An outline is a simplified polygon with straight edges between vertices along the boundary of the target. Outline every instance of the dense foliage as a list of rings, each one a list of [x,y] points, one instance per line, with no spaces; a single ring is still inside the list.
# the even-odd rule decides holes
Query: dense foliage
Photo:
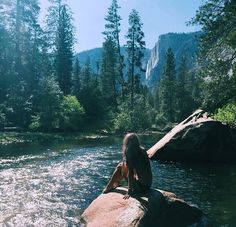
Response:
[[[146,98],[146,91],[142,84],[141,85],[139,70],[141,70],[141,64],[145,49],[145,42],[143,41],[144,35],[142,28],[141,18],[136,10],[132,10],[129,16],[129,26],[126,38],[127,38],[127,43],[126,47],[127,53],[127,66],[128,70],[124,70],[124,57],[121,53],[119,38],[120,28],[120,22],[121,18],[118,14],[119,7],[116,0],[113,0],[111,6],[108,10],[108,14],[105,18],[106,21],[104,34],[105,38],[103,45],[103,53],[101,61],[100,82],[102,95],[106,112],[105,116],[106,120],[110,125],[114,125],[114,129],[117,131],[143,130],[151,127],[152,123],[149,116],[149,112],[152,108],[149,104]]]
[[[50,3],[44,24],[39,23],[40,6],[38,0],[8,0],[0,2],[0,129],[2,130],[6,127],[15,127],[27,130],[44,131],[65,131],[106,129],[118,131],[143,130],[153,127],[163,128],[169,123],[182,121],[186,117],[196,108],[201,107],[215,114],[215,118],[233,125],[235,124],[236,79],[235,66],[236,58],[236,3],[232,0],[208,0],[199,9],[190,23],[201,25],[203,30],[200,39],[200,44],[197,62],[193,66],[192,59],[188,59],[188,53],[180,53],[176,56],[171,48],[167,50],[163,68],[153,93],[146,87],[141,78],[142,72],[144,71],[143,58],[146,51],[141,19],[137,10],[132,10],[129,16],[129,25],[126,37],[126,55],[122,54],[120,43],[120,27],[121,19],[117,0],[112,0],[111,5],[105,18],[103,52],[100,60],[96,62],[96,71],[92,70],[90,59],[87,59],[86,63],[82,68],[78,59],[74,57],[75,32],[71,10],[64,0],[49,0]]]
[[[69,101],[66,95],[71,94],[72,82],[73,49],[74,41],[74,29],[72,23],[72,17],[68,5],[63,0],[50,0],[50,5],[46,19],[46,23],[44,27],[39,24],[39,20],[40,6],[37,0],[30,1],[22,0],[8,0],[0,2],[0,13],[1,17],[0,28],[0,83],[1,123],[1,127],[7,126],[11,126],[34,130],[52,131],[57,130],[73,129],[82,122],[76,121],[75,125],[75,116],[71,112],[71,105],[64,103]],[[73,99],[74,104],[80,105],[78,100]]]
[[[203,106],[213,112],[217,109],[222,107],[228,103],[236,101],[236,75],[235,71],[236,55],[236,2],[233,0],[209,0],[201,6],[192,20],[191,23],[201,25],[203,29],[203,31],[200,42],[199,63],[201,67],[199,73],[204,80],[202,92]]]
[[[195,108],[197,108],[199,104],[197,99],[194,95],[200,83],[194,78],[193,72],[189,70],[187,59],[185,55],[182,56],[179,68],[176,68],[175,57],[171,49],[169,48],[166,54],[166,60],[161,78],[157,85],[155,93],[155,106],[158,112],[156,119],[156,124],[160,127],[164,127],[166,123],[180,122],[193,112]]]
[[[214,119],[215,119],[228,124],[232,126],[235,126],[236,124],[236,104],[234,103],[230,103],[226,105],[221,108],[220,108],[217,110],[215,116],[214,114]]]

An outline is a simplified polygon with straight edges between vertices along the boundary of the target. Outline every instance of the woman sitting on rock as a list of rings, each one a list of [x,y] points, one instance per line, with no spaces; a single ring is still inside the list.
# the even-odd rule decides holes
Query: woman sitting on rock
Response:
[[[123,162],[119,163],[114,172],[109,182],[103,191],[103,193],[106,193],[117,187],[122,179],[128,180],[128,191],[124,198],[124,199],[128,199],[133,193],[138,192],[142,192],[147,190],[151,187],[152,181],[152,174],[149,159],[145,150],[140,145],[139,139],[135,133],[128,133],[125,137],[123,141]]]

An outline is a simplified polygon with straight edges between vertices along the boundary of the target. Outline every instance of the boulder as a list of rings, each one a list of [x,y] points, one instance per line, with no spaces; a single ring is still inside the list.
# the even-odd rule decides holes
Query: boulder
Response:
[[[129,227],[134,226],[149,227],[156,226],[160,227],[177,226],[207,226],[207,220],[204,214],[197,207],[189,205],[184,201],[177,198],[175,194],[157,189],[151,189],[144,193],[135,195],[134,197],[130,197],[127,201],[122,198],[127,193],[127,189],[123,187],[119,187],[112,192],[98,196],[83,213],[81,219],[81,226],[94,227]]]
[[[229,126],[222,123],[209,118],[207,113],[201,110],[197,111],[175,127],[160,140],[152,147],[147,151],[149,158],[157,160],[168,161],[176,161],[180,162],[187,161],[215,162],[229,162],[236,161],[236,148],[235,144],[236,142],[233,136],[232,130]]]

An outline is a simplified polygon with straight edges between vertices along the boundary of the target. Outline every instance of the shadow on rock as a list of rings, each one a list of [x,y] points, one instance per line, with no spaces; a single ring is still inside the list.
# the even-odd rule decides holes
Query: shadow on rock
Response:
[[[119,187],[111,192],[106,194],[102,194],[95,199],[83,213],[81,219],[81,225],[95,227],[103,226],[110,227],[118,226],[127,227],[135,226],[152,227],[156,226],[160,227],[183,226],[207,226],[207,219],[201,210],[194,206],[188,204],[184,201],[176,197],[176,195],[172,193],[156,189],[151,189],[143,194],[136,194],[128,200],[124,200],[123,196],[127,193],[127,188]]]

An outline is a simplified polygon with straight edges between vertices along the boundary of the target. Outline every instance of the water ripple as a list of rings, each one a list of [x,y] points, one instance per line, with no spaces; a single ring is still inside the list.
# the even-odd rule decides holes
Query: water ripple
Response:
[[[28,154],[24,152],[24,155],[4,158],[0,159],[0,225],[5,226],[79,226],[79,216],[95,197],[100,194],[117,164],[122,158],[121,145],[121,141],[115,145],[94,143],[90,145],[65,144],[61,147],[54,146],[39,148],[39,152]],[[175,192],[179,196],[191,203],[197,205],[204,211],[212,216],[218,218],[219,223],[224,224],[236,224],[233,220],[236,200],[236,180],[234,180],[236,173],[236,168],[210,166],[186,166],[176,163],[167,163],[152,162],[152,167],[154,178],[153,187]],[[221,193],[224,191],[228,193]]]

